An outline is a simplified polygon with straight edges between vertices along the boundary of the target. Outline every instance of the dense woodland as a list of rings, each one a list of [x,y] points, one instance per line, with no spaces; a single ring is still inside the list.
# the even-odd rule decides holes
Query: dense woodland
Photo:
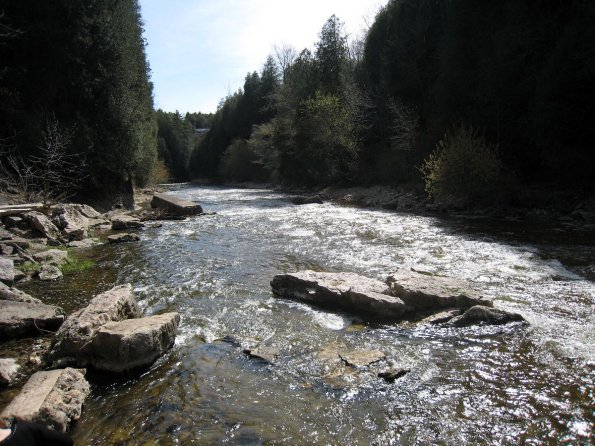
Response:
[[[198,178],[220,181],[256,181],[306,187],[385,184],[422,184],[434,198],[454,198],[472,205],[494,199],[514,200],[514,191],[522,186],[539,184],[554,189],[572,189],[585,193],[592,191],[592,174],[595,163],[595,104],[595,3],[583,0],[554,3],[542,1],[391,0],[378,14],[361,41],[346,35],[339,17],[332,16],[324,25],[312,49],[276,48],[260,70],[247,74],[243,87],[222,100],[215,115],[154,112],[139,9],[137,0],[56,1],[46,2],[0,0],[0,152],[4,178],[19,179],[19,166],[33,165],[57,147],[63,151],[64,171],[70,164],[79,169],[77,188],[82,199],[99,201],[106,197],[125,196],[133,184],[142,185],[152,181],[181,181]]]

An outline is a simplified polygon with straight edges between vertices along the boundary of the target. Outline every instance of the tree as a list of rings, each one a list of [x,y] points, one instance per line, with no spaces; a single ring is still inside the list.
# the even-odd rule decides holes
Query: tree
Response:
[[[341,86],[341,78],[348,55],[348,47],[347,38],[343,31],[343,25],[335,15],[332,15],[323,26],[316,47],[315,57],[316,57],[320,87],[321,91],[328,94],[339,94]]]

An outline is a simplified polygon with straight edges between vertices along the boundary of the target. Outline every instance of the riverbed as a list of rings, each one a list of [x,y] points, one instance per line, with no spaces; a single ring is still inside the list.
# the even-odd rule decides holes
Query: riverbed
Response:
[[[592,233],[554,225],[546,228],[521,222],[495,222],[437,217],[340,206],[331,203],[295,206],[287,195],[266,190],[195,187],[171,192],[201,204],[208,214],[144,229],[140,243],[94,247],[85,254],[97,261],[96,268],[80,278],[70,278],[44,292],[71,312],[96,294],[116,284],[131,283],[144,314],[178,311],[183,318],[174,348],[145,372],[117,379],[91,375],[93,392],[71,434],[78,445],[411,445],[442,444],[447,445],[588,444],[593,441],[595,361],[595,241]],[[275,274],[305,269],[353,272],[382,280],[401,267],[469,280],[500,308],[522,314],[530,324],[453,329],[411,323],[380,324],[361,320],[357,315],[335,312],[273,297],[269,283]],[[388,358],[375,366],[354,367],[325,361],[324,352],[335,349],[372,349],[382,351]],[[274,348],[279,353],[273,365],[243,353],[245,345],[256,343]],[[377,377],[377,368],[387,365],[411,370],[392,384]]]

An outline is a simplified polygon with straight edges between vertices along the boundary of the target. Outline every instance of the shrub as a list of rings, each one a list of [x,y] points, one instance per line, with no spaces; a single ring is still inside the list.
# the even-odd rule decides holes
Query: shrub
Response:
[[[480,204],[494,198],[502,183],[502,164],[497,151],[497,147],[486,143],[484,135],[471,127],[463,124],[452,132],[447,132],[434,151],[424,162],[421,168],[425,181],[425,189],[431,197],[440,201],[458,200],[467,205],[472,204]]]

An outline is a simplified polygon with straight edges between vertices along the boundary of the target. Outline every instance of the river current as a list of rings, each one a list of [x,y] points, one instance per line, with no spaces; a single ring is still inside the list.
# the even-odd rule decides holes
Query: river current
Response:
[[[503,225],[463,219],[443,220],[433,217],[341,206],[333,204],[292,206],[288,196],[262,189],[183,188],[172,193],[200,203],[209,214],[145,229],[138,244],[96,247],[89,254],[98,264],[91,283],[66,297],[63,305],[73,310],[97,293],[117,284],[131,283],[145,315],[176,311],[183,317],[174,348],[144,373],[115,379],[90,375],[94,388],[71,435],[79,445],[497,445],[589,444],[593,442],[595,362],[595,239],[568,227],[532,228],[519,221]],[[353,272],[381,280],[402,267],[469,280],[502,309],[521,313],[530,324],[450,329],[424,325],[367,323],[352,315],[273,297],[269,283],[275,274],[306,269]],[[383,362],[411,370],[392,384],[381,379],[374,367],[351,367],[324,361],[324,352],[334,348],[381,350],[388,358]],[[260,343],[279,350],[273,365],[242,353],[245,343]]]

